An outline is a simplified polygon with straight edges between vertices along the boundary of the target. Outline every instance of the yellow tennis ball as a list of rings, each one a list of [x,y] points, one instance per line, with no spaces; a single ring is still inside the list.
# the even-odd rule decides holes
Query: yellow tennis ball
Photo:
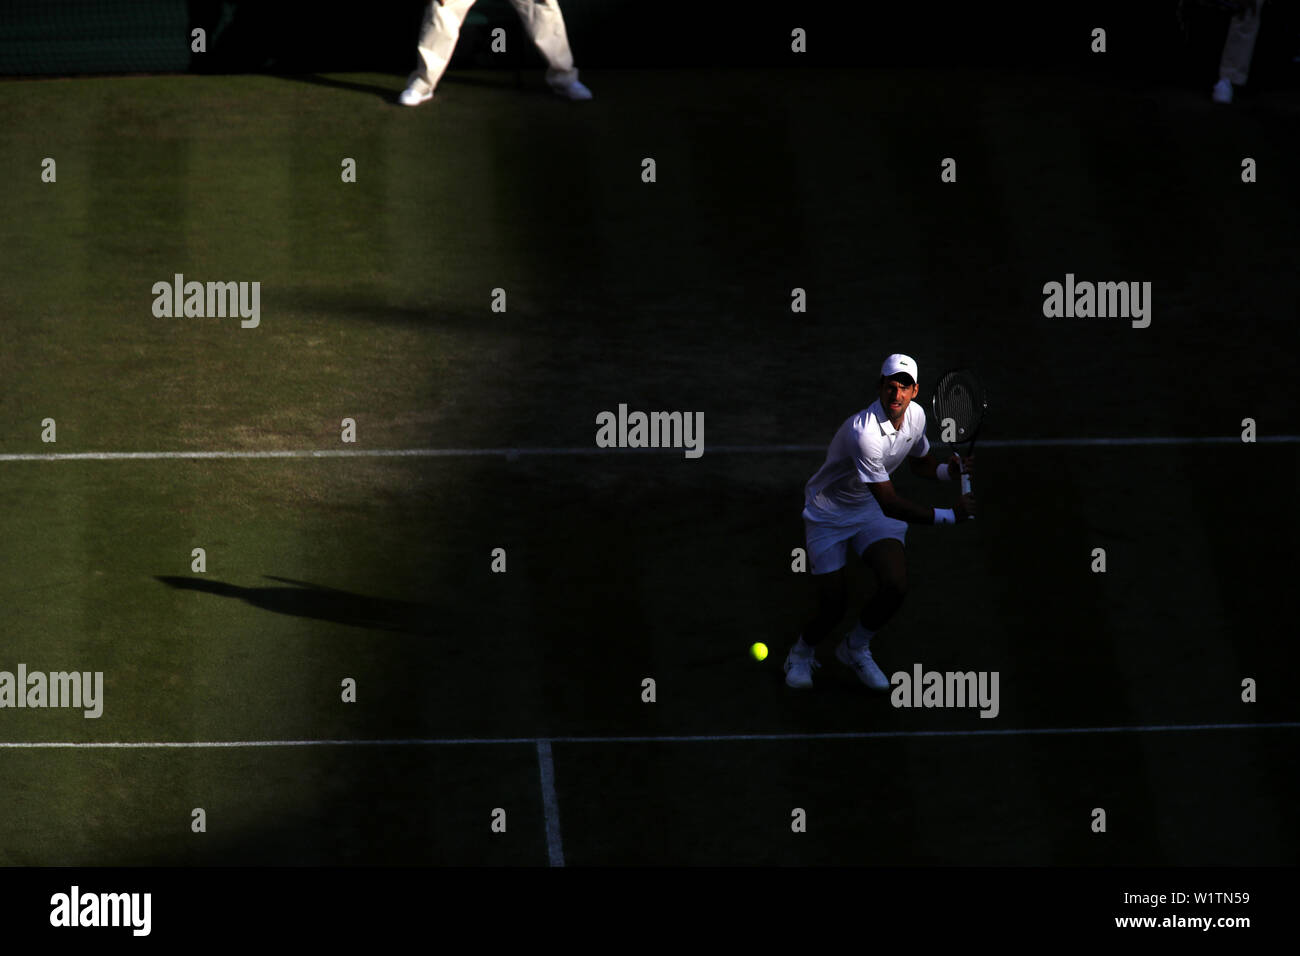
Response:
[[[751,646],[750,651],[752,655],[756,660],[761,661],[767,657],[768,653],[768,648],[764,643],[756,642]]]

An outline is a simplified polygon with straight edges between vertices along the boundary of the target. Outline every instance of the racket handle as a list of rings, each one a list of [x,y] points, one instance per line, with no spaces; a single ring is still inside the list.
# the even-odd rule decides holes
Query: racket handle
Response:
[[[969,474],[963,473],[961,476],[961,489],[963,495],[971,493],[971,482]],[[970,515],[966,520],[974,520],[974,516]]]

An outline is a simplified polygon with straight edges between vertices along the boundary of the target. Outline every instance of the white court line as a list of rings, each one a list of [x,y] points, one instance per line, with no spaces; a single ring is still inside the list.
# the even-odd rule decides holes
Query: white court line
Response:
[[[554,771],[550,741],[545,739],[538,739],[537,747],[542,793],[545,813],[548,855],[549,864],[553,867],[564,867],[564,861],[558,813],[558,803],[555,790]]]
[[[193,749],[332,746],[426,746],[449,745],[539,745],[546,742],[548,752],[550,743],[594,744],[599,743],[647,743],[813,740],[851,740],[938,737],[1058,735],[1258,729],[1300,729],[1300,721],[1287,722],[1054,728],[986,728],[967,730],[899,731],[662,736],[604,736],[477,738],[333,739],[299,740],[163,742],[0,742],[0,749]]]
[[[636,454],[683,455],[682,448],[601,448],[587,447],[372,449],[237,451],[108,452],[49,453],[38,454],[0,453],[0,462],[39,461],[196,460],[233,459],[381,458],[392,457],[428,458],[556,456],[582,456],[616,454]],[[1246,444],[1234,436],[1206,437],[1084,438],[989,440],[978,442],[979,448],[1123,447]],[[705,446],[705,454],[825,453],[826,445],[777,444],[766,445]],[[1256,441],[1261,444],[1300,444],[1300,435],[1260,436]]]

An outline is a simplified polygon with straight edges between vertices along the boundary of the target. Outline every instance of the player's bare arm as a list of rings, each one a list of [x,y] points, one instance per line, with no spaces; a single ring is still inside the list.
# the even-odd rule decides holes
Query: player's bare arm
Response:
[[[938,480],[938,469],[940,464],[932,452],[920,457],[912,457],[908,459],[911,472],[921,478]],[[964,457],[954,454],[944,463],[948,467],[947,480],[957,481],[962,473],[973,474],[974,468],[974,456]]]
[[[888,517],[914,524],[935,524],[935,509],[914,503],[898,495],[891,481],[876,483],[868,483],[868,487],[871,491],[884,514]],[[975,514],[975,503],[972,495],[961,495],[953,510],[957,520],[962,520]]]

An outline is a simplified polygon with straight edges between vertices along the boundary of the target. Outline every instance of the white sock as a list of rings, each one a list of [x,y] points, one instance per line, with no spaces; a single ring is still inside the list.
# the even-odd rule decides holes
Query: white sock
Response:
[[[794,654],[798,656],[811,656],[814,652],[812,647],[805,643],[801,634],[793,649]]]
[[[848,633],[848,644],[850,648],[857,649],[869,646],[875,632],[865,629],[860,622]]]

